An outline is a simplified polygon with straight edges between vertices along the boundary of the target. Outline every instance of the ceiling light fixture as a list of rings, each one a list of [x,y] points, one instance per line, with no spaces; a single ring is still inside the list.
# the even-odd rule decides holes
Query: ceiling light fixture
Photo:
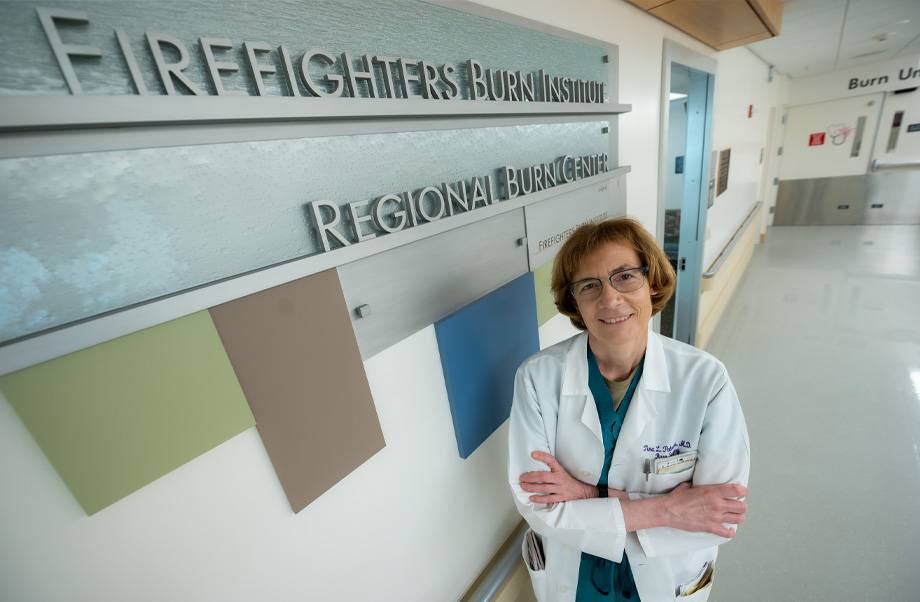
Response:
[[[880,54],[884,54],[888,51],[884,50],[877,50],[879,51],[875,51],[858,55],[851,57],[852,59],[856,59],[863,58]]]

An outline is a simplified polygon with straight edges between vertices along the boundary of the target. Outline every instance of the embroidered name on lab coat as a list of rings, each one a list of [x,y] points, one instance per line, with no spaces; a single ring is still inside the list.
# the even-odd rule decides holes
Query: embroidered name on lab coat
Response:
[[[656,445],[658,446],[643,445],[643,451],[656,453],[655,458],[669,457],[681,453],[685,450],[689,450],[691,446],[689,442],[685,440],[681,440],[670,445]]]

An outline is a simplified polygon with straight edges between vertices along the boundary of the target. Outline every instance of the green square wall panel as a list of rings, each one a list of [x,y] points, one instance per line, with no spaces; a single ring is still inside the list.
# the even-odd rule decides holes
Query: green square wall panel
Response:
[[[553,262],[548,262],[533,270],[534,276],[534,285],[536,300],[538,326],[541,326],[557,315],[558,311],[555,305],[555,301],[551,288]]]
[[[203,311],[0,377],[0,389],[86,513],[93,514],[253,426],[254,420],[208,311]]]

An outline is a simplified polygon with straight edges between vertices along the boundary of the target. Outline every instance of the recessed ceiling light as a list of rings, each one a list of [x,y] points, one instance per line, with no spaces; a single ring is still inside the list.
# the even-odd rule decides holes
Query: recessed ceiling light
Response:
[[[879,51],[875,51],[858,55],[857,55],[850,58],[855,59],[862,58],[879,54],[883,54],[887,52],[886,50],[877,50]]]

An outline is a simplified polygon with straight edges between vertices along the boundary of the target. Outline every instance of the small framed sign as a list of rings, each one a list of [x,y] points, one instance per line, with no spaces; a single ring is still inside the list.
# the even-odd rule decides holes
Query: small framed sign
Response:
[[[721,195],[727,189],[730,161],[730,149],[726,149],[719,152],[719,168],[717,189],[716,196]]]

